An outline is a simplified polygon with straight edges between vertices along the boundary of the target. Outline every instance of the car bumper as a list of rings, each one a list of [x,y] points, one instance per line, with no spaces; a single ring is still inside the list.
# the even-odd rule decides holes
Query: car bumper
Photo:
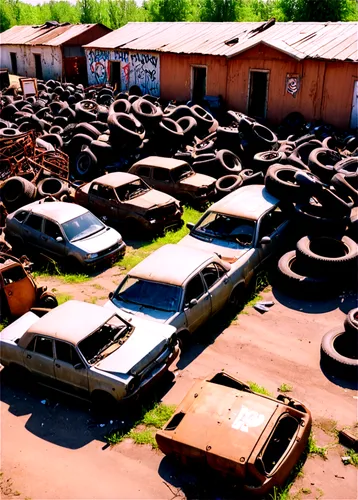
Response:
[[[180,227],[182,226],[183,222],[181,218],[182,214],[182,212],[178,211],[175,215],[167,218],[163,218],[159,220],[156,220],[152,222],[146,220],[145,223],[145,228],[149,231],[155,231],[153,232],[160,231],[160,230],[173,228]]]
[[[93,267],[100,264],[107,262],[114,262],[124,255],[126,250],[126,245],[123,241],[118,248],[114,251],[110,252],[95,259],[90,259],[84,260],[84,265],[87,267]]]

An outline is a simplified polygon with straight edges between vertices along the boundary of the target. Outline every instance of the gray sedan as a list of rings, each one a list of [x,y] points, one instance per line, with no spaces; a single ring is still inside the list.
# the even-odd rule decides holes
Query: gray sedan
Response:
[[[80,265],[89,267],[108,261],[115,261],[119,256],[124,254],[126,246],[120,234],[115,230],[107,226],[85,208],[75,204],[55,201],[49,201],[45,199],[26,205],[6,217],[5,234],[9,242],[15,247],[22,249],[29,247],[37,253],[46,255],[57,261],[64,260],[73,267]]]

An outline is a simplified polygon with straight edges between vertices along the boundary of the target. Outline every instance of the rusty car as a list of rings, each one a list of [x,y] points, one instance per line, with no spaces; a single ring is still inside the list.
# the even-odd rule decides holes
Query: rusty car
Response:
[[[180,403],[171,419],[156,434],[157,443],[163,453],[174,458],[187,465],[211,469],[239,482],[246,494],[264,495],[274,487],[282,486],[304,451],[310,434],[312,420],[310,411],[299,401],[281,394],[276,398],[254,392],[247,384],[224,372],[220,372],[203,380],[197,381]]]
[[[101,406],[114,407],[116,402],[132,398],[163,374],[179,355],[179,351],[175,328],[133,318],[125,319],[124,315],[117,314],[104,307],[74,300],[69,300],[40,318],[34,312],[28,312],[0,332],[0,361],[3,367],[8,368],[23,381],[33,378],[40,383],[93,402]]]
[[[214,198],[216,191],[216,179],[207,175],[196,173],[188,163],[184,161],[176,159],[156,156],[151,156],[134,163],[129,170],[130,173],[138,175],[154,188],[167,193],[187,203],[197,205],[203,205]]]
[[[25,244],[29,251],[46,256],[56,261],[64,262],[68,266],[75,269],[79,267],[91,267],[108,262],[113,262],[125,253],[126,246],[120,234],[114,229],[107,226],[88,210],[76,204],[57,201],[50,198],[45,198],[24,206],[7,216],[4,232],[7,239],[15,249],[23,250]]]
[[[167,244],[158,249],[128,272],[108,301],[105,306],[137,316],[173,326],[177,329],[177,335],[181,342],[230,302],[235,283],[229,274],[231,267],[228,263],[223,261],[215,254],[192,248],[171,244]]]
[[[181,224],[181,218],[183,211],[179,202],[171,196],[152,188],[136,175],[122,172],[113,172],[95,179],[91,182],[77,188],[74,198],[76,203],[87,208],[100,218],[104,218],[109,224],[124,225],[134,234],[138,228],[139,235],[142,230],[154,232]]]
[[[56,297],[53,293],[48,291],[46,286],[38,286],[30,271],[30,264],[24,259],[19,259],[11,255],[0,252],[0,318],[11,317],[19,317],[34,308],[55,308],[58,304]]]

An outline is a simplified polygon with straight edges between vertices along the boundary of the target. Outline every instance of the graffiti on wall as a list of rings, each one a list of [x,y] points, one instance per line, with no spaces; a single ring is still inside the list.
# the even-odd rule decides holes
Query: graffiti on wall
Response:
[[[151,54],[135,53],[131,53],[129,57],[130,63],[130,67],[129,82],[130,86],[135,85],[139,86],[144,95],[148,93],[155,96],[160,96],[160,78],[159,57]]]
[[[88,70],[88,76],[89,84],[103,84],[108,82],[109,51],[96,49],[90,49],[87,54]]]

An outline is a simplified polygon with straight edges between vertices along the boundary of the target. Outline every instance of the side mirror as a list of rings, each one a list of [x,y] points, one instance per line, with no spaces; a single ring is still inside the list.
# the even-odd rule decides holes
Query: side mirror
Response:
[[[56,237],[56,241],[60,243],[62,243],[64,241],[62,237],[61,236],[57,236],[59,237]]]
[[[113,292],[110,292],[108,296],[109,299],[111,300],[113,298],[114,294]]]
[[[197,305],[198,304],[198,300],[197,299],[193,299],[191,300],[190,300],[189,304],[189,308],[191,308]]]
[[[83,364],[82,363],[78,363],[74,365],[74,369],[77,370],[79,370],[83,368]]]
[[[264,236],[260,241],[260,245],[267,245],[271,243],[271,238],[268,236]]]
[[[188,222],[186,225],[187,228],[191,231],[194,227],[194,223]]]

